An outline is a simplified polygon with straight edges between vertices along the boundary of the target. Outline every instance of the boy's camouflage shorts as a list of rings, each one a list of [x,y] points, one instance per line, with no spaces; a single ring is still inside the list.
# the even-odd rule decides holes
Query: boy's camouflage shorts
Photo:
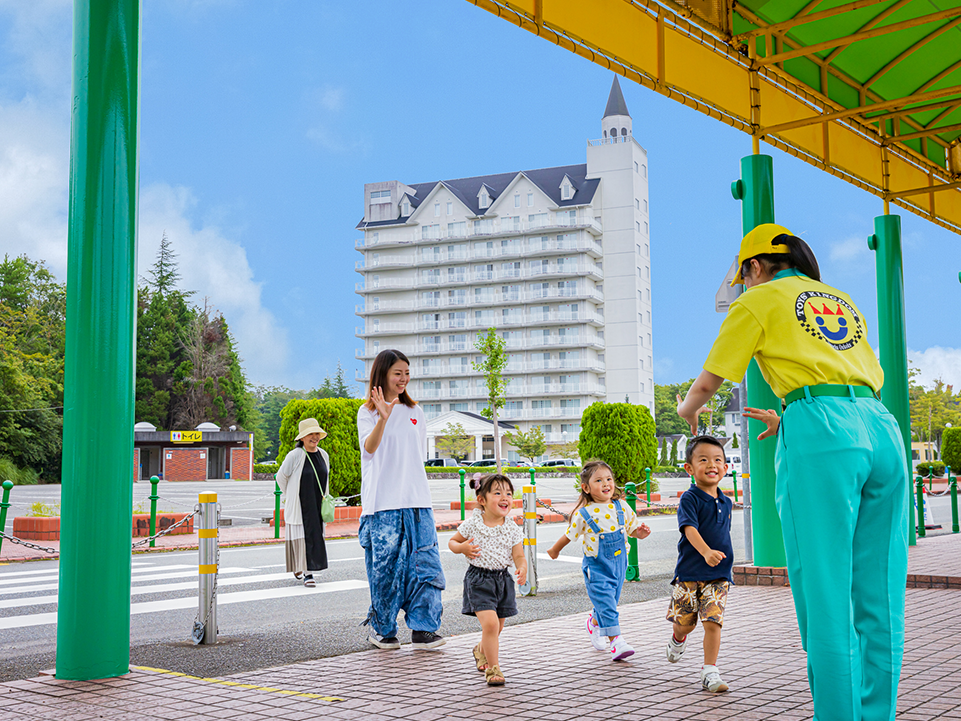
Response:
[[[722,627],[727,594],[731,583],[726,580],[721,579],[710,581],[677,581],[673,586],[671,601],[666,619],[686,627],[695,625],[698,617],[704,622],[709,621]]]

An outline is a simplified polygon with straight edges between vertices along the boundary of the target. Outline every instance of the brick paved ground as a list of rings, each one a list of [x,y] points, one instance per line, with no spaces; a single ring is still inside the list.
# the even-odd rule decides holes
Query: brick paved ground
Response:
[[[434,719],[587,721],[617,718],[720,721],[724,719],[798,721],[811,718],[812,710],[790,592],[787,588],[739,587],[731,592],[718,667],[732,690],[717,696],[700,691],[698,680],[700,631],[680,664],[667,664],[663,654],[669,626],[664,619],[666,600],[622,606],[622,626],[638,652],[630,662],[614,664],[603,654],[593,650],[582,629],[583,616],[571,616],[507,627],[502,638],[502,665],[508,681],[504,688],[487,688],[469,653],[480,634],[451,638],[446,646],[433,651],[371,651],[245,673],[221,679],[196,679],[153,670],[136,670],[123,678],[92,682],[69,682],[47,677],[0,684],[0,718],[9,721],[86,721],[94,719],[145,721],[182,718],[298,721],[302,719]],[[908,589],[906,661],[899,692],[899,720],[961,719],[961,618],[955,611],[961,595],[954,590]],[[322,700],[327,695],[344,699],[336,702]]]

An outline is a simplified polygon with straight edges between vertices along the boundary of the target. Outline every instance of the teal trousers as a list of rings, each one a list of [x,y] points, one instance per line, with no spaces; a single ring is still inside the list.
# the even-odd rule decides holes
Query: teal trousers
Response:
[[[809,683],[813,699],[815,721],[894,721],[903,650],[907,551],[907,465],[902,437],[896,419],[874,398],[807,397],[789,404],[782,417],[776,455],[776,502],[782,526],[788,570],[803,648],[807,653]]]

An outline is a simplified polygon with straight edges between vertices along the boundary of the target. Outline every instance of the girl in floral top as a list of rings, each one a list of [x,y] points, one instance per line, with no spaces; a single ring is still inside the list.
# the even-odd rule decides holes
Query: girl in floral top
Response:
[[[650,527],[640,522],[633,509],[619,500],[620,494],[615,484],[611,468],[603,461],[592,461],[585,464],[581,473],[581,496],[572,514],[569,527],[548,552],[551,558],[556,559],[563,548],[571,541],[582,538],[584,556],[582,566],[588,595],[593,605],[593,612],[588,616],[586,627],[592,643],[597,650],[607,650],[608,638],[613,661],[623,660],[634,654],[634,650],[620,634],[617,606],[625,578],[627,563],[626,537],[646,538],[651,532]]]
[[[472,517],[461,524],[449,543],[450,550],[467,556],[470,565],[464,579],[463,614],[475,616],[481,622],[482,642],[473,648],[477,669],[484,672],[487,684],[492,687],[504,685],[505,679],[498,665],[499,638],[506,618],[517,614],[514,584],[507,567],[514,564],[517,583],[522,585],[526,582],[527,565],[522,546],[523,536],[518,526],[510,516],[513,505],[513,485],[505,475],[492,474],[471,479],[470,486],[475,491],[478,507]]]

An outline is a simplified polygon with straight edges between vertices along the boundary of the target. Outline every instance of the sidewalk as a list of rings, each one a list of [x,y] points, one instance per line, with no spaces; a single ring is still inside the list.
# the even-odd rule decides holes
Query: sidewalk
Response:
[[[638,652],[629,662],[614,664],[590,647],[580,614],[507,627],[502,636],[501,658],[508,685],[489,689],[474,668],[470,650],[479,639],[479,632],[451,638],[443,648],[427,652],[375,650],[244,673],[218,679],[200,679],[157,669],[135,669],[126,677],[92,682],[74,682],[45,677],[0,684],[0,717],[14,721],[85,721],[95,719],[150,721],[187,717],[201,721],[217,719],[302,721],[320,716],[331,719],[450,719],[534,721],[608,721],[613,718],[719,721],[723,719],[797,721],[813,717],[805,667],[789,588],[735,587],[730,594],[719,667],[731,691],[716,696],[701,691],[698,683],[700,630],[693,632],[693,645],[679,664],[667,664],[663,653],[669,627],[665,619],[666,599],[622,606],[622,626]],[[897,716],[899,720],[961,719],[961,617],[951,612],[961,598],[955,589],[908,589],[906,645]],[[912,551],[912,560],[939,576],[961,572],[961,536],[930,539]],[[519,598],[520,619],[526,605],[537,603],[537,598]],[[931,623],[932,609],[940,609],[937,625]]]

